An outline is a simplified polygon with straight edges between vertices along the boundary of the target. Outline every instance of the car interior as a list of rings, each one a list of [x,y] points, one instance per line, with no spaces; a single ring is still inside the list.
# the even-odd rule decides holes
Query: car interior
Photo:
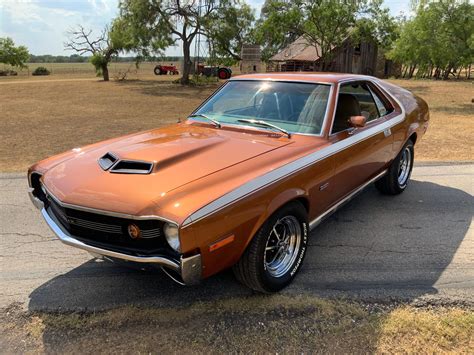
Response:
[[[357,82],[344,85],[340,87],[337,106],[332,131],[333,134],[352,128],[349,121],[351,116],[365,116],[368,122],[372,121],[389,113],[391,110],[378,96],[370,87],[367,83],[361,82]]]

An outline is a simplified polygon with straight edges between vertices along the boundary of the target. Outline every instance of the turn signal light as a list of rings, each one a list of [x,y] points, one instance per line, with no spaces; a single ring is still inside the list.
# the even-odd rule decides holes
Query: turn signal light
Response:
[[[218,241],[219,242],[214,243],[209,246],[209,251],[212,252],[224,246],[233,242],[235,238],[235,236],[233,235],[231,235],[227,237]]]

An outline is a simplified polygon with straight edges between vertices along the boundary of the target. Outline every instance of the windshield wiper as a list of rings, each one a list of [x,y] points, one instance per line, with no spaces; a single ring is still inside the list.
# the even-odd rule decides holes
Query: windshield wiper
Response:
[[[188,117],[188,118],[199,117],[205,118],[213,123],[214,123],[217,128],[221,128],[221,123],[218,121],[207,116],[208,115],[200,114],[193,114],[189,116]]]
[[[291,133],[284,129],[276,125],[270,123],[263,120],[247,119],[238,119],[237,122],[249,123],[262,126],[273,128],[287,135],[289,139],[290,137],[291,139]]]

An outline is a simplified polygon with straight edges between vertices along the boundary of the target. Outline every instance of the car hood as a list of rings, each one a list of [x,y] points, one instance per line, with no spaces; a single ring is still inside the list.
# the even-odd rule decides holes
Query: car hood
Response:
[[[90,149],[77,150],[72,157],[54,166],[43,175],[43,182],[48,190],[62,202],[99,209],[108,210],[130,214],[142,214],[153,200],[185,185],[264,154],[268,154],[282,147],[292,143],[288,138],[278,135],[213,128],[196,124],[184,123],[164,128],[145,132],[97,145]],[[102,170],[97,160],[109,151],[122,160],[132,160],[154,162],[154,170],[149,174],[120,174]]]

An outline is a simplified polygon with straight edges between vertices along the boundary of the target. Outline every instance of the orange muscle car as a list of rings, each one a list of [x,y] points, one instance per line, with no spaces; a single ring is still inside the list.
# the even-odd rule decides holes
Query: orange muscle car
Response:
[[[29,169],[30,196],[48,224],[62,242],[108,260],[151,264],[160,267],[178,283],[193,284],[231,266],[238,280],[261,293],[278,291],[290,283],[301,266],[306,252],[310,230],[372,181],[382,193],[395,195],[404,191],[409,180],[414,158],[414,146],[428,128],[429,113],[426,103],[406,90],[373,77],[348,74],[248,74],[235,77],[222,86],[184,121],[168,127],[142,132],[76,149],[37,163]]]

